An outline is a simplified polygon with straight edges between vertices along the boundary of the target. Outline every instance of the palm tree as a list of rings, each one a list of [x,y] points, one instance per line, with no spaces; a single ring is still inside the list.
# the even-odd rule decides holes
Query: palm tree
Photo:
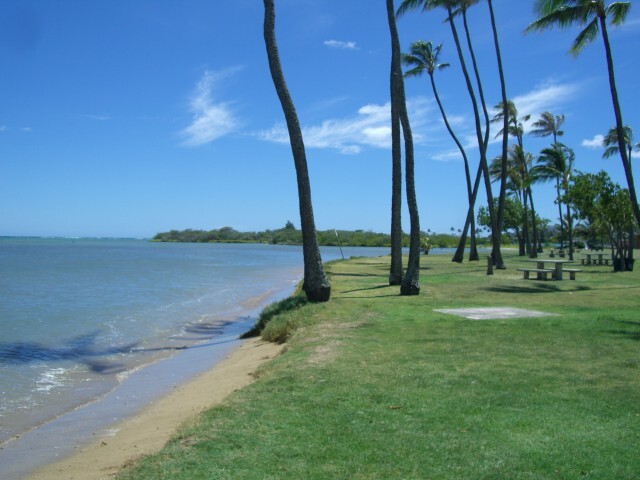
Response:
[[[562,202],[561,187],[565,195],[569,189],[569,182],[572,175],[575,156],[574,151],[559,142],[551,147],[543,149],[537,161],[537,165],[533,170],[536,178],[540,181],[545,181],[556,180],[557,190],[557,204],[561,206]],[[569,259],[573,261],[573,231],[571,219],[572,218],[570,206],[566,202],[566,217],[568,221],[569,251]],[[561,207],[559,206],[560,214],[560,220],[562,225],[562,218]]]
[[[386,2],[392,52],[392,80],[391,99],[392,109],[398,112],[404,138],[405,156],[405,177],[407,202],[410,218],[410,236],[409,259],[406,273],[401,284],[400,295],[418,295],[420,291],[419,275],[420,271],[420,232],[419,217],[415,187],[415,177],[413,139],[408,115],[401,64],[401,52],[399,38],[396,23],[395,9],[393,0],[387,0]]]
[[[402,55],[403,64],[413,67],[405,72],[405,77],[418,77],[426,72],[429,76],[432,90],[448,132],[456,144],[463,158],[469,201],[471,205],[472,202],[472,186],[468,158],[465,150],[452,128],[449,122],[436,87],[434,75],[435,72],[449,67],[450,63],[439,63],[439,56],[442,49],[442,43],[434,48],[431,42],[417,41],[411,44],[411,53]],[[479,260],[476,242],[475,221],[472,214],[471,225],[470,253],[469,260],[474,261]],[[462,252],[458,258],[454,257],[454,261],[462,262]]]
[[[492,254],[493,261],[497,268],[502,269],[506,268],[501,253],[501,246],[499,221],[494,202],[486,155],[489,132],[488,117],[485,113],[485,129],[483,133],[477,100],[466,64],[454,18],[458,12],[465,14],[469,6],[476,2],[472,0],[404,0],[397,11],[400,16],[408,11],[421,7],[425,11],[440,7],[447,10],[447,20],[450,26],[468,91],[472,104],[474,114],[477,140],[480,152],[480,167],[483,173],[489,213],[492,227],[491,232],[493,249]],[[475,202],[478,189],[474,188],[472,205],[470,205],[469,213]],[[460,243],[466,238],[466,225],[465,230]],[[481,83],[478,88],[481,89]],[[470,216],[468,212],[467,219]]]
[[[603,39],[608,71],[610,88],[616,123],[618,146],[626,177],[631,201],[636,221],[640,227],[640,208],[638,204],[628,151],[625,144],[624,125],[616,85],[613,60],[607,28],[607,18],[615,26],[623,24],[631,7],[631,2],[613,2],[606,6],[604,0],[536,0],[535,8],[541,17],[527,27],[526,31],[540,31],[549,29],[556,25],[562,28],[576,24],[584,27],[575,39],[570,50],[571,54],[578,55],[584,47],[595,40],[600,32]]]
[[[311,198],[311,191],[303,139],[295,107],[287,87],[281,65],[275,33],[275,11],[274,0],[264,0],[264,36],[271,76],[283,110],[287,124],[293,157],[296,170],[303,245],[304,271],[303,289],[310,301],[329,301],[331,288],[324,270],[316,235],[316,231]]]
[[[546,111],[541,114],[539,119],[532,123],[533,129],[528,133],[538,137],[544,137],[553,136],[553,146],[558,145],[558,137],[563,136],[565,132],[560,129],[565,120],[564,114],[556,115],[550,112]],[[564,229],[564,225],[562,221],[560,221],[560,244],[562,249],[563,247],[565,238]],[[558,202],[559,218],[562,218],[562,204]],[[556,190],[559,192],[560,187],[558,178],[556,181]]]
[[[565,121],[565,117],[563,114],[554,116],[551,112],[546,111],[541,114],[539,119],[532,124],[533,129],[529,133],[529,134],[540,137],[553,136],[553,143],[554,145],[558,143],[558,137],[564,135],[564,132],[560,128]]]
[[[528,196],[530,184],[529,171],[533,158],[531,154],[524,152],[518,144],[510,146],[507,161],[507,177],[506,182],[508,192],[515,197],[522,206],[523,217],[522,220],[522,241],[519,246],[521,256],[532,252],[531,239],[528,234],[529,226],[529,207]],[[492,161],[489,168],[491,176],[494,181],[501,180],[502,172],[502,158],[499,156]]]
[[[399,79],[396,73],[397,65],[401,61],[397,58],[395,50],[392,49],[392,56],[390,72],[390,94],[392,99],[391,106],[392,155],[392,195],[391,218],[391,257],[389,279],[389,285],[401,285],[404,274],[402,260],[402,234],[401,219],[402,197],[402,184],[401,131],[399,110],[396,102],[393,101],[398,89],[397,83]]]
[[[518,111],[514,102],[508,99],[506,110],[501,102],[494,107],[497,112],[491,122],[496,123],[504,122],[505,112],[508,114],[508,131],[509,135],[516,138],[519,148],[519,152],[515,157],[523,159],[528,158],[529,154],[524,152],[523,140],[524,130],[523,122],[530,120],[530,115],[526,115],[522,117],[518,118]],[[532,183],[529,172],[529,164],[526,162],[521,163],[523,181],[527,186],[524,193],[524,208],[527,209],[527,201],[531,207],[533,242],[533,249],[529,248],[529,254],[533,258],[537,258],[537,253],[542,252],[542,248],[539,239],[534,202],[531,187]],[[530,248],[530,240],[528,236],[528,215],[525,219],[524,229],[528,246]],[[496,136],[496,138],[504,133],[504,127]],[[511,151],[509,155],[515,155]]]
[[[605,151],[603,154],[603,158],[608,158],[619,153],[619,146],[617,130],[615,127],[610,129],[608,133],[603,140],[603,147],[605,147]],[[624,133],[625,137],[624,141],[627,147],[627,156],[631,159],[633,148],[633,132],[630,126],[624,126]],[[635,144],[637,149],[639,144]]]

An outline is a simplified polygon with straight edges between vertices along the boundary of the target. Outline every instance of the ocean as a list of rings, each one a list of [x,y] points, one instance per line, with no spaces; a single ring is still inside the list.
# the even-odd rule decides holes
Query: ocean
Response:
[[[237,337],[253,325],[261,308],[271,302],[288,296],[302,277],[302,247],[250,244],[193,244],[155,243],[144,240],[114,239],[4,238],[0,241],[0,450],[26,432],[46,425],[106,396],[134,373],[149,368],[164,358],[183,355],[195,346]],[[376,256],[388,254],[388,249],[343,247],[344,256]],[[322,247],[323,261],[342,258],[339,248]],[[180,372],[173,372],[172,381],[179,381]],[[185,368],[185,376],[194,373]]]

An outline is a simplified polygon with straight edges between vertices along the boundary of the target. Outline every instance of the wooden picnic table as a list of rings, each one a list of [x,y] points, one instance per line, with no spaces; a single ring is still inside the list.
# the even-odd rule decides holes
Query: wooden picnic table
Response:
[[[549,259],[542,259],[539,258],[527,260],[530,262],[535,262],[537,265],[537,269],[541,270],[545,270],[545,263],[552,265],[554,270],[554,278],[559,281],[563,280],[563,264],[574,263],[574,262],[569,260]]]

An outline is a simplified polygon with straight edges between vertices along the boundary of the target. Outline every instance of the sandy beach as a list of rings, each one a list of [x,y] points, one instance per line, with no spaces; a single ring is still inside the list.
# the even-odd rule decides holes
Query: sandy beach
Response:
[[[56,463],[50,464],[26,478],[32,480],[94,480],[109,479],[123,467],[144,455],[159,451],[183,423],[203,411],[220,403],[230,394],[253,381],[252,373],[262,364],[278,355],[282,351],[282,346],[264,342],[256,338],[244,342],[211,370],[176,388],[168,394],[156,400],[138,414],[119,423],[112,430],[112,435],[96,439],[92,444],[79,447],[76,453]]]

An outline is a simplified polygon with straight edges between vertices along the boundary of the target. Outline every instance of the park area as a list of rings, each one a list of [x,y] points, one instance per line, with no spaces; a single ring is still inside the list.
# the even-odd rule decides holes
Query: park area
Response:
[[[256,371],[257,381],[231,395],[226,402],[186,424],[162,451],[122,470],[119,479],[442,479],[636,479],[640,470],[640,280],[638,272],[613,273],[611,266],[580,265],[581,272],[574,281],[527,281],[517,269],[532,266],[525,258],[506,252],[507,268],[487,277],[485,262],[454,264],[447,255],[422,256],[420,296],[398,296],[397,287],[388,287],[389,258],[359,258],[327,264],[332,284],[331,302],[311,305],[298,296],[274,305],[263,336],[288,342],[283,353]],[[504,314],[460,316],[449,310],[470,309],[486,313],[496,308]]]

